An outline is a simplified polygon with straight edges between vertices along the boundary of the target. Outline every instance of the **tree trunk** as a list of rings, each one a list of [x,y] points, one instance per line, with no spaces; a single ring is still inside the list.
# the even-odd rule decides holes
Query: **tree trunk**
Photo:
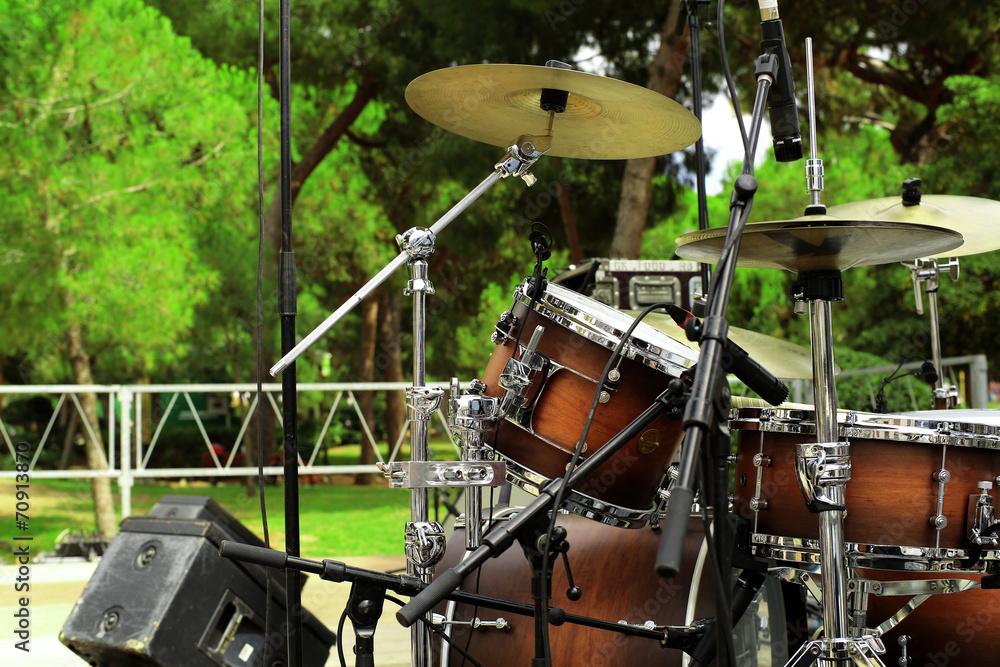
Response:
[[[74,406],[69,410],[70,414],[69,423],[66,430],[59,467],[60,470],[67,470],[72,463],[73,457],[73,445],[75,438],[75,434],[78,424],[78,414]],[[68,406],[64,403],[61,411],[65,412]]]
[[[374,382],[374,375],[375,346],[378,327],[379,301],[375,298],[369,297],[360,304],[362,320],[358,353],[357,382]],[[361,414],[373,435],[375,430],[374,409],[374,392],[364,390],[356,395]],[[367,438],[362,429],[359,465],[370,465],[375,463],[375,455]],[[358,473],[354,480],[356,485],[370,485],[374,480],[372,473]]]
[[[578,232],[575,215],[570,196],[570,189],[568,184],[559,182],[557,189],[557,193],[561,216],[567,236],[567,240],[570,252],[571,260],[575,263],[580,263],[583,259],[583,254]]]
[[[636,259],[641,255],[641,242],[651,197],[651,182],[656,163],[656,157],[628,160],[623,180],[618,215],[610,252],[610,257]],[[672,0],[661,34],[661,40],[657,54],[648,69],[650,76],[647,87],[668,97],[673,97],[679,85],[690,44],[690,36],[687,26],[679,37],[675,33],[681,1]]]
[[[85,418],[90,425],[90,430],[84,429],[85,446],[88,468],[95,470],[108,470],[108,463],[104,453],[97,408],[97,395],[93,392],[84,392],[80,396]],[[117,523],[115,519],[114,503],[109,477],[93,478],[91,483],[97,529],[108,541],[117,534]],[[82,331],[78,323],[69,324],[66,334],[69,355],[75,383],[82,385],[93,385],[90,357],[85,348]],[[90,435],[92,430],[94,437]]]
[[[398,291],[380,295],[379,316],[379,326],[380,352],[376,356],[376,369],[381,371],[383,379],[387,382],[400,382],[404,380],[402,361],[402,352],[403,342],[401,330],[401,318],[402,298]],[[405,390],[386,392],[386,427],[389,446],[394,446],[406,428]]]

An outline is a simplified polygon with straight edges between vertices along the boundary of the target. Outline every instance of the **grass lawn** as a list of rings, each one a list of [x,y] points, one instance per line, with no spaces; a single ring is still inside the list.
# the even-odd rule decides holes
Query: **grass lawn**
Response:
[[[301,556],[317,559],[358,555],[389,555],[402,553],[404,523],[410,519],[410,491],[389,488],[378,478],[375,486],[359,487],[335,477],[334,482],[300,487],[299,502]],[[65,529],[95,531],[89,481],[82,480],[32,480],[29,489],[29,530],[23,533],[15,529],[15,483],[11,480],[0,480],[0,523],[7,528],[0,533],[0,560],[11,563],[11,550],[5,547],[14,533],[33,536],[32,552],[52,551],[58,535]],[[206,495],[212,497],[249,529],[263,539],[259,496],[247,497],[243,483],[230,482],[212,486],[205,482],[188,484],[143,482],[132,487],[132,515],[144,515],[163,495]],[[282,486],[269,485],[265,491],[270,545],[278,550],[284,549],[284,491]],[[113,484],[117,512],[120,520],[120,498],[117,485]]]

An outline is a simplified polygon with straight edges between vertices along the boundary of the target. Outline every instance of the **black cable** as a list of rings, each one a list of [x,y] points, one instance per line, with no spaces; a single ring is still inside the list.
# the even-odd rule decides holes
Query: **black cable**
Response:
[[[883,414],[887,412],[887,402],[885,396],[885,390],[890,382],[909,376],[926,375],[923,368],[913,371],[906,372],[901,375],[896,375],[904,364],[914,359],[919,359],[926,363],[930,363],[927,359],[919,355],[911,355],[900,361],[890,375],[882,381],[876,394],[875,404],[874,408],[875,412]]]
[[[724,18],[724,0],[718,0],[717,10],[718,41],[725,79],[743,143],[745,156],[749,153],[749,139],[743,121],[740,104],[729,64],[725,41],[724,30],[725,23]]]
[[[735,665],[736,653],[734,639],[734,630],[732,618],[732,604],[729,593],[730,589],[728,579],[723,577],[723,570],[729,571],[722,560],[723,554],[719,553],[715,543],[715,532],[710,529],[706,498],[708,491],[706,466],[711,457],[703,445],[703,458],[698,468],[699,484],[702,490],[701,514],[705,530],[705,538],[717,590],[717,598],[716,629],[721,628],[722,642],[728,652],[728,656],[719,656],[719,665]],[[716,505],[715,512],[721,511]],[[692,585],[698,584],[692,581]]]
[[[543,601],[541,612],[546,662],[551,665],[551,659],[548,632],[548,606],[545,602],[548,598],[547,582],[544,573],[548,571],[549,548],[554,530],[559,508],[562,504],[568,487],[568,479],[579,462],[599,401],[601,393],[613,364],[621,362],[623,349],[640,322],[651,312],[659,308],[663,308],[668,304],[656,303],[645,308],[633,321],[627,330],[622,336],[608,360],[600,378],[580,437],[564,474],[563,480],[552,505],[553,509],[545,539],[545,547],[542,551],[542,562],[540,570],[543,574],[540,578],[540,596]]]
[[[345,622],[348,616],[348,608],[346,605],[339,621],[337,631],[337,647],[338,655],[341,667],[347,667],[346,660],[343,648],[343,641]],[[267,663],[263,663],[266,667]]]

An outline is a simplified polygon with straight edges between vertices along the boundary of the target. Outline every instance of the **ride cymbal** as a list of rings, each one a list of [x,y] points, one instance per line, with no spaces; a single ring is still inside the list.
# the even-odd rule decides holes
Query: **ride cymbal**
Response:
[[[957,248],[934,254],[920,256],[928,258],[976,254],[1000,249],[1000,235],[995,230],[1000,221],[1000,202],[972,197],[948,195],[922,195],[917,204],[904,204],[899,197],[886,197],[833,206],[828,209],[828,214],[840,218],[898,222],[933,226],[947,229],[960,233],[963,238],[963,244]]]
[[[452,133],[491,145],[507,148],[522,135],[544,135],[550,113],[539,107],[543,89],[568,92],[564,111],[555,113],[552,128],[552,147],[547,154],[556,157],[592,159],[629,159],[655,156],[674,152],[692,145],[701,134],[701,125],[693,114],[672,99],[646,88],[618,80],[575,70],[544,66],[499,64],[482,64],[451,67],[430,72],[413,80],[405,90],[405,100],[418,115]]]
[[[892,263],[943,254],[962,245],[962,236],[959,232],[933,226],[886,221],[866,221],[836,218],[828,214],[807,216],[787,221],[752,223],[746,225],[741,239],[737,266],[784,269],[796,273],[807,271],[845,270],[852,267]],[[677,239],[679,257],[713,263],[718,263],[728,227],[719,227],[685,234]]]

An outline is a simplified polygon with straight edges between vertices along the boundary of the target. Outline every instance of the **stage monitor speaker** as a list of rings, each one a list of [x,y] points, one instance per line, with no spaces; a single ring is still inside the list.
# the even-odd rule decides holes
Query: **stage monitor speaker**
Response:
[[[260,545],[260,540],[211,498],[165,496],[149,516],[125,519],[62,628],[59,640],[89,663],[103,667],[284,667],[287,653],[284,573],[219,557],[219,546],[224,539]],[[337,636],[303,609],[303,664],[324,665]],[[267,576],[271,578],[271,603],[266,635],[264,631]],[[262,664],[265,641],[269,644],[267,665]]]

